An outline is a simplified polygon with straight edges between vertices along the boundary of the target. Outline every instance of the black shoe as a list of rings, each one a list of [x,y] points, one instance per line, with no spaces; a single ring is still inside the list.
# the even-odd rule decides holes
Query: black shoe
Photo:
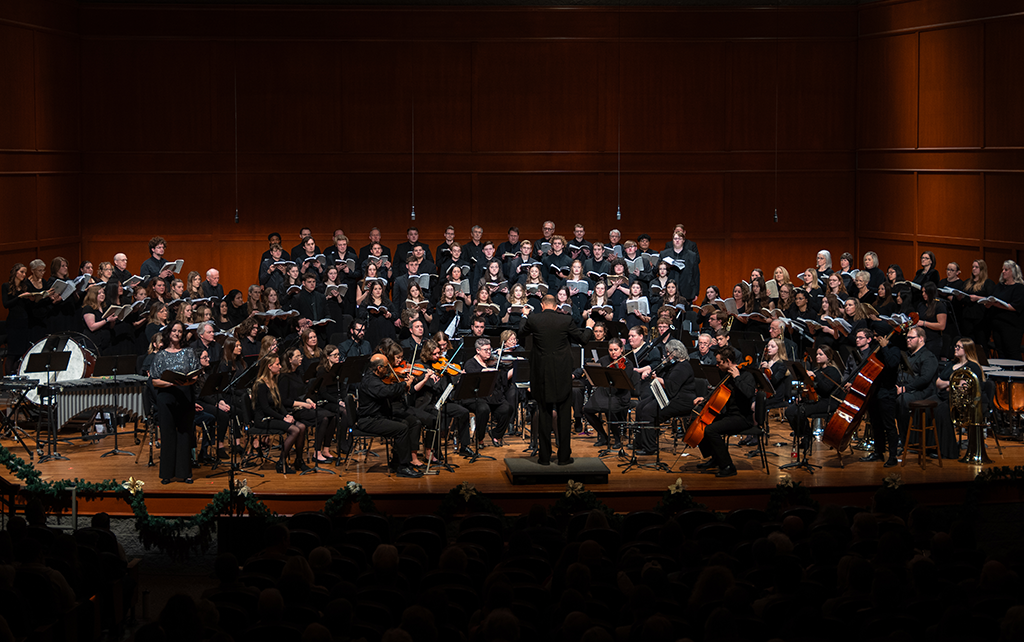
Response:
[[[859,459],[859,461],[864,462],[874,462],[883,461],[883,456],[877,453],[873,453]]]
[[[653,456],[657,454],[657,451],[653,449],[637,449],[635,453],[638,456]]]
[[[473,457],[475,453],[469,447],[463,446],[458,449],[457,454],[466,457]]]
[[[757,437],[748,435],[742,438],[738,443],[739,446],[746,447],[755,446],[758,442]]]
[[[296,458],[294,464],[295,471],[302,472],[310,469],[301,458]]]
[[[230,458],[228,452],[223,448],[218,448],[216,452],[216,458],[219,460],[226,460]]]
[[[172,481],[172,480],[168,478],[163,478],[165,479],[161,479],[161,484],[164,485],[168,485],[173,482]]]
[[[885,462],[884,465],[885,468],[897,466],[899,462],[896,457],[892,457]]]
[[[398,467],[396,474],[397,477],[408,478],[421,478],[423,475],[421,471],[410,465],[403,465]]]
[[[504,447],[504,444],[502,439],[492,439],[492,442],[495,447]]]
[[[566,460],[560,460],[556,463],[560,466],[570,465],[574,463],[574,458],[570,457]]]
[[[276,464],[276,472],[283,474],[294,474],[295,470],[282,461],[278,461]]]
[[[738,473],[735,467],[731,465],[724,467],[719,469],[715,476],[718,477],[725,477],[736,476]]]
[[[539,458],[538,459],[537,461],[538,465],[547,466],[549,466],[551,462],[549,461],[551,460],[543,460]]]
[[[607,446],[609,443],[608,439],[605,437],[601,437],[596,440],[596,441],[594,445],[597,447]]]
[[[194,480],[190,477],[183,480],[183,482],[187,484],[193,484],[194,482]]]
[[[711,468],[718,468],[718,465],[712,460],[710,460],[696,465],[697,470],[707,470]]]
[[[613,449],[621,449],[623,446],[621,441],[619,440],[615,440],[617,441],[612,442],[610,446]]]

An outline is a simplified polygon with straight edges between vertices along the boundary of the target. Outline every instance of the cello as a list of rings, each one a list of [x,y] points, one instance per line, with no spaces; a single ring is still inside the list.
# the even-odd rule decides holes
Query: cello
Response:
[[[731,389],[724,384],[733,378],[729,375],[721,380],[710,394],[700,410],[695,410],[698,414],[689,425],[683,439],[684,443],[692,447],[697,447],[703,439],[705,430],[721,413],[732,395]],[[748,355],[742,362],[735,364],[739,369],[749,365],[753,362],[752,357]]]
[[[849,445],[852,435],[856,432],[873,390],[874,384],[885,366],[876,354],[880,346],[876,346],[853,375],[850,384],[850,388],[831,417],[821,437],[822,442],[835,449],[840,456]],[[897,332],[905,332],[919,321],[919,315],[915,312],[899,324],[894,326],[887,339]]]

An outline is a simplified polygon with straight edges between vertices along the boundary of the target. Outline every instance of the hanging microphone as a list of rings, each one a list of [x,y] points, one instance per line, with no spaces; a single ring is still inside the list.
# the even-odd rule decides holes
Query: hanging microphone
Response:
[[[235,212],[234,221],[236,224],[239,223],[239,218],[238,209],[236,208]]]
[[[778,218],[777,207],[774,211],[774,222],[777,223],[778,223]]]
[[[411,220],[415,221],[416,217],[415,208],[414,204],[412,207],[411,216]]]
[[[619,207],[618,206],[616,216],[616,220],[621,220],[621,208]]]

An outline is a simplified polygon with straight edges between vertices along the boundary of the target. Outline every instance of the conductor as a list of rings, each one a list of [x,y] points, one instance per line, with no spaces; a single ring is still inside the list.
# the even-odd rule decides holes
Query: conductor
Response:
[[[583,345],[592,339],[594,319],[588,319],[586,328],[576,327],[571,315],[556,313],[557,299],[551,295],[545,295],[541,301],[541,311],[522,318],[519,334],[521,338],[532,336],[532,350],[530,360],[531,392],[539,407],[538,464],[549,466],[552,452],[550,437],[554,422],[557,421],[558,465],[572,464],[570,431],[571,419],[571,386],[574,364],[570,350],[570,341]]]

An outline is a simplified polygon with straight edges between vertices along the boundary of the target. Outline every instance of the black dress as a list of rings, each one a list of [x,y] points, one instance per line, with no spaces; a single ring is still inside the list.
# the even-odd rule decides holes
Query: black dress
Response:
[[[7,311],[8,359],[16,361],[30,348],[29,316],[27,300],[19,297],[18,293],[14,292],[10,283],[4,283],[2,287],[2,304]]]

